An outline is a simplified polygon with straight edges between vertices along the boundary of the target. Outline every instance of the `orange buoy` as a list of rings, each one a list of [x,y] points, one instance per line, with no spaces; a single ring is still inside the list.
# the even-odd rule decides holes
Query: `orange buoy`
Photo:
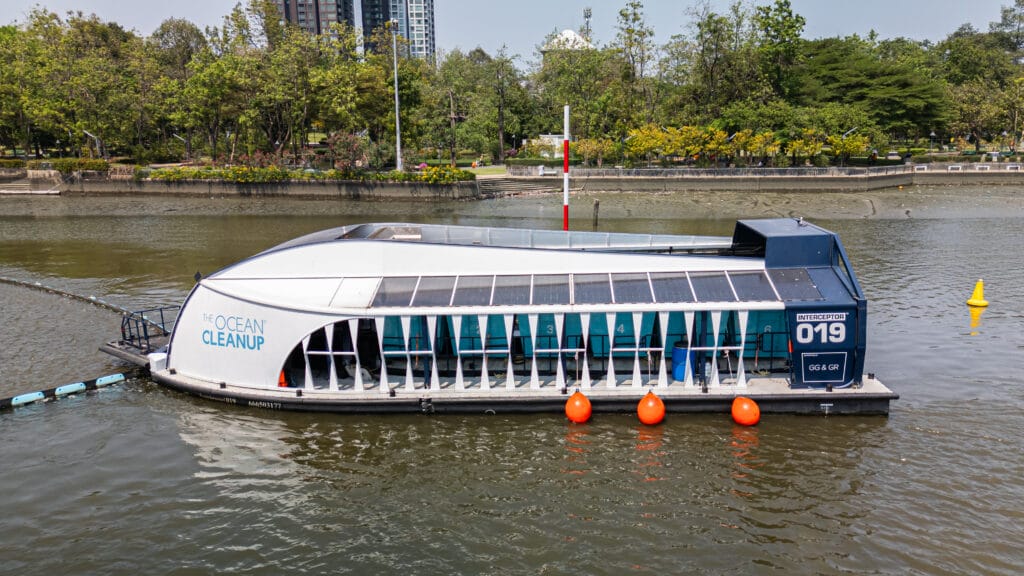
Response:
[[[574,394],[569,397],[565,405],[565,413],[568,419],[575,423],[584,423],[590,419],[592,411],[591,403],[587,397],[581,392],[578,389]]]
[[[643,424],[650,425],[655,425],[663,421],[665,414],[665,406],[663,401],[651,391],[648,392],[640,401],[637,408],[637,414],[639,419]]]
[[[281,387],[288,387],[288,384],[284,370],[282,370],[279,375],[278,386]]]
[[[735,398],[732,405],[732,417],[735,422],[744,426],[752,426],[758,424],[760,417],[760,412],[759,407],[756,402],[749,398],[740,396]]]

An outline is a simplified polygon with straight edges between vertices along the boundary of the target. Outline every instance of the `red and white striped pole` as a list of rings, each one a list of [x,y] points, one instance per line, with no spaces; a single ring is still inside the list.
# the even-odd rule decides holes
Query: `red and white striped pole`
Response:
[[[564,105],[564,129],[563,152],[563,230],[569,231],[569,142],[570,137],[569,118],[569,113],[570,109],[569,105]]]

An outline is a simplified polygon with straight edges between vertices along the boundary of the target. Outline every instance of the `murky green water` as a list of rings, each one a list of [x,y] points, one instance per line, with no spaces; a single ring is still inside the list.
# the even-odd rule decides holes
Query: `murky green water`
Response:
[[[1024,386],[1024,276],[1020,248],[1024,233],[1024,190],[950,188],[866,195],[701,196],[601,196],[601,230],[729,235],[735,216],[799,212],[840,233],[871,302],[867,367],[901,395],[888,418],[770,416],[754,429],[736,428],[725,415],[674,415],[658,428],[642,427],[629,415],[600,415],[585,426],[571,426],[555,415],[468,417],[305,415],[241,409],[169,392],[142,378],[94,393],[0,413],[1,572],[13,574],[321,574],[678,574],[685,573],[794,574],[1016,574],[1024,570],[1024,439]],[[358,221],[403,221],[560,228],[560,195],[473,203],[367,203],[237,199],[0,198],[0,275],[40,282],[136,308],[180,301],[197,271],[207,273],[296,235]],[[108,311],[42,292],[0,283],[0,395],[6,396],[126,369],[95,350],[117,332],[119,317]],[[964,303],[978,277],[984,277],[990,306],[973,329]],[[576,200],[574,228],[590,228],[592,197]],[[698,220],[700,206],[723,217]]]

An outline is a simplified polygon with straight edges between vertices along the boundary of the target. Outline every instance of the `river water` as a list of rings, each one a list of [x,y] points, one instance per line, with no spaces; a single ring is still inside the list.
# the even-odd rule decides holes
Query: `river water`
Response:
[[[574,198],[574,228],[591,229],[592,200],[601,200],[599,230],[730,235],[734,216],[800,214],[840,233],[870,301],[867,369],[901,395],[888,417],[806,417],[769,415],[755,428],[739,428],[725,415],[672,415],[658,427],[641,427],[634,416],[599,414],[588,425],[570,425],[561,415],[471,416],[352,416],[281,413],[211,403],[160,388],[139,374],[111,388],[0,413],[0,574],[667,574],[700,573],[761,574],[1018,574],[1024,571],[1024,287],[1024,189],[912,189],[868,195],[687,195],[614,195]],[[468,203],[376,203],[242,199],[0,198],[0,274],[100,298],[134,309],[181,301],[197,271],[207,273],[299,234],[358,221],[397,221],[560,228],[560,196],[539,196]],[[0,397],[129,369],[95,349],[116,335],[120,317],[107,310],[37,290],[0,282]],[[984,278],[990,306],[974,324],[964,303],[978,278]]]

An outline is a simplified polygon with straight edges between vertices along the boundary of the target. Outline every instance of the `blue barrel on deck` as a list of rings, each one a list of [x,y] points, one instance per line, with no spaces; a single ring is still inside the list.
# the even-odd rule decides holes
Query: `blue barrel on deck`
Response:
[[[687,362],[692,366],[695,359],[695,351],[688,351],[687,347],[675,346],[672,352],[672,378],[676,381],[685,381],[687,372]]]

